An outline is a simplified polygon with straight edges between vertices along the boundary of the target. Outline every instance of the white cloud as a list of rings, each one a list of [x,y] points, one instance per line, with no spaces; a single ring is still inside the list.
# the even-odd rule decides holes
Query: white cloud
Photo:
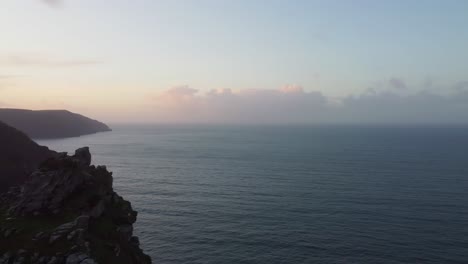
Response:
[[[398,123],[414,124],[431,123],[468,123],[468,89],[459,89],[450,94],[440,95],[427,91],[418,92],[411,94],[400,94],[392,89],[367,92],[342,98],[337,102],[326,97],[321,92],[307,91],[300,86],[294,85],[283,87],[279,89],[251,89],[245,90],[217,89],[203,93],[193,88],[186,86],[175,87],[162,92],[155,97],[152,121],[168,122],[209,123],[375,123],[383,124]],[[398,87],[403,88],[401,83],[395,82]]]
[[[325,108],[327,104],[326,98],[319,92],[305,92],[302,88],[294,87],[281,88],[277,90],[267,89],[263,90],[259,89],[254,89],[234,91],[229,89],[221,89],[211,90],[205,93],[201,93],[194,89],[187,86],[181,86],[166,90],[154,97],[157,116],[157,119],[168,122],[190,122],[243,123],[261,122],[262,123],[296,123],[302,121],[310,116],[316,116],[320,109]]]

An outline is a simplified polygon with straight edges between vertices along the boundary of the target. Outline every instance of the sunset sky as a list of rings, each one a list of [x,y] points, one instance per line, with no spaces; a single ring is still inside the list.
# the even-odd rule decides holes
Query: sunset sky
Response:
[[[248,1],[194,0],[190,1],[168,0],[119,0],[107,1],[85,0],[3,0],[0,7],[0,107],[39,109],[66,109],[108,122],[250,122],[258,123],[311,122],[468,122],[468,1],[344,0],[304,1],[262,0]]]

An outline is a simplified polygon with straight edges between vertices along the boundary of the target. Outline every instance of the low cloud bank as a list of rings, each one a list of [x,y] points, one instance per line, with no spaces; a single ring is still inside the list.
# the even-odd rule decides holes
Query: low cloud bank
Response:
[[[294,85],[286,86],[279,89],[264,89],[239,90],[223,89],[213,90],[203,93],[196,89],[186,86],[173,87],[160,93],[153,97],[154,107],[151,121],[185,123],[259,123],[263,124],[290,123],[308,123],[312,124],[327,123],[359,123],[382,124],[438,124],[459,123],[468,124],[468,90],[466,85],[459,85],[456,89],[452,87],[449,93],[444,95],[426,91],[408,93],[404,82],[398,79],[392,79],[388,82],[392,89],[377,90],[373,89],[358,95],[353,95],[338,99],[330,99],[320,92],[306,91],[300,86]],[[406,90],[403,95],[399,90]]]

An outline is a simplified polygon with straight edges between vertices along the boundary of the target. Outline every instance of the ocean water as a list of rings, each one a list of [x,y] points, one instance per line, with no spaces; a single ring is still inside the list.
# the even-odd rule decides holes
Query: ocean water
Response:
[[[37,141],[55,150],[71,152],[82,146],[90,146],[95,164],[105,164],[114,174],[114,188],[129,201],[139,213],[135,232],[139,237],[145,252],[150,255],[155,263],[468,263],[468,128],[456,127],[284,126],[196,126],[170,125],[148,126],[116,126],[112,132],[67,139]]]

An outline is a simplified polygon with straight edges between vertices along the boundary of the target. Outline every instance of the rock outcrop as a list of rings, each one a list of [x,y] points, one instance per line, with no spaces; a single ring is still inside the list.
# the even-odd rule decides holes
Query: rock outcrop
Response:
[[[77,150],[73,156],[69,156],[65,153],[60,153],[44,162],[32,175],[27,182],[20,187],[13,188],[2,196],[0,202],[0,263],[54,263],[58,264],[125,263],[151,263],[150,257],[144,254],[139,247],[139,239],[133,235],[133,224],[136,220],[137,212],[132,209],[130,202],[126,201],[113,190],[112,185],[113,180],[112,173],[107,170],[105,166],[91,166],[91,155],[88,148],[82,148]]]
[[[23,132],[32,138],[38,139],[51,138],[59,138],[74,137],[101,132],[110,131],[109,127],[103,123],[65,110],[45,110],[37,111],[18,109],[0,109],[0,120],[9,125]]]
[[[28,136],[14,128],[0,122],[0,193],[6,191],[9,187],[23,183],[26,179],[39,165],[43,161],[55,155],[55,152],[51,151],[46,147],[40,146],[30,139]]]

